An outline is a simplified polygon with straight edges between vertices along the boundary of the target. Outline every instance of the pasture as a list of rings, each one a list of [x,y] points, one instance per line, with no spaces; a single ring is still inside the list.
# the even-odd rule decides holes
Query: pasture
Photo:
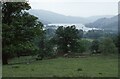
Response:
[[[32,60],[32,62],[29,62],[29,59],[31,59],[31,57],[25,57],[15,58],[9,61],[9,65],[4,65],[3,68],[3,77],[117,77],[118,75],[118,60],[117,56],[98,56],[94,55],[96,56],[92,56],[77,58],[67,58],[61,57],[53,59],[40,60],[38,61]],[[20,62],[22,63],[17,63]],[[27,63],[28,62],[30,63]]]

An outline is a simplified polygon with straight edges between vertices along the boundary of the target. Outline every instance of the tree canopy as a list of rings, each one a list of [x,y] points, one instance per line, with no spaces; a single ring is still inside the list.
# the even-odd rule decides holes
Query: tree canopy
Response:
[[[31,8],[28,3],[24,2],[18,2],[10,3],[12,2],[7,2],[2,4],[2,15],[3,13],[2,20],[3,20],[2,23],[3,23],[2,28],[2,41],[3,39],[2,43],[3,55],[2,54],[3,58],[3,64],[8,64],[7,59],[17,55],[19,56],[23,54],[27,53],[27,55],[31,54],[34,51],[38,50],[38,47],[32,42],[34,38],[40,35],[43,31],[42,26],[43,28],[43,24],[42,23],[38,21],[38,18],[26,12],[26,10],[29,10]]]
[[[56,38],[55,37],[57,45],[58,46],[58,50],[60,54],[71,53],[76,52],[77,51],[78,41],[80,39],[79,32],[75,27],[76,26],[72,26],[64,27],[63,26],[59,27],[56,31],[56,36],[55,34]]]
[[[99,49],[103,55],[104,54],[107,55],[108,54],[112,54],[117,53],[117,49],[114,43],[113,44],[113,40],[109,38],[101,38],[100,43]]]
[[[99,51],[99,41],[97,39],[93,41],[91,45],[91,49],[92,53],[98,53]]]

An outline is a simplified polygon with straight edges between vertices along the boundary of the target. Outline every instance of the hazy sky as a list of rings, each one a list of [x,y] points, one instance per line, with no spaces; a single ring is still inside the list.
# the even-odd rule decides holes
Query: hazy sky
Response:
[[[79,16],[86,17],[100,15],[117,15],[118,13],[118,1],[120,0],[29,0],[29,2],[32,8],[35,9],[41,9],[50,11],[55,12],[57,13],[66,15],[71,16]]]

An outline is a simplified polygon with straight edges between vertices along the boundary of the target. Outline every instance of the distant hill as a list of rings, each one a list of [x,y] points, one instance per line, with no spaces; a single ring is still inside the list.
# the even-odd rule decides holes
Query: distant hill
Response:
[[[90,22],[88,23],[90,23],[102,18],[110,18],[114,16],[115,15],[101,15],[97,16],[93,16],[85,18],[88,19],[86,20]]]
[[[78,17],[67,16],[56,13],[44,10],[35,10],[33,9],[29,11],[31,15],[32,14],[36,16],[41,20],[42,20],[52,23],[86,23],[86,20],[84,18]]]
[[[98,19],[104,17],[111,17],[111,15],[107,16],[95,16],[86,18],[84,17],[79,17],[71,16],[67,16],[53,12],[44,10],[31,9],[30,11],[29,9],[29,13],[36,16],[42,21],[43,21],[44,24],[55,23],[79,23],[84,24],[88,23],[93,22]]]
[[[111,30],[115,31],[118,30],[118,16],[113,16],[115,17],[107,18],[103,18],[99,19],[94,22],[86,24],[84,25],[87,27],[97,28],[101,28],[107,30]]]

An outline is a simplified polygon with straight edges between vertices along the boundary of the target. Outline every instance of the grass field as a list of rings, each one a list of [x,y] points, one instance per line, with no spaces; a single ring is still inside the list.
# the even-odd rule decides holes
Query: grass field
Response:
[[[85,58],[59,58],[46,60],[38,61],[31,62],[30,64],[26,64],[26,63],[10,65],[4,65],[3,68],[3,77],[117,77],[118,75],[118,61],[117,57],[107,56],[108,57],[104,56],[89,56]],[[12,63],[19,61],[21,61],[23,62],[24,58],[16,58],[10,61]]]

